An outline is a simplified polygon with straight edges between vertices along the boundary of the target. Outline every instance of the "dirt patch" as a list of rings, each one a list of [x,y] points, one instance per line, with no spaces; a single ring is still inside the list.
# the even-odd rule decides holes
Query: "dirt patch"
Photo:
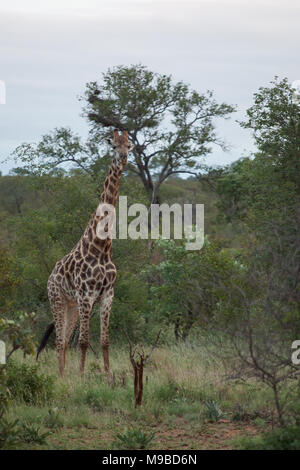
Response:
[[[252,436],[259,433],[258,432],[257,428],[251,425],[238,424],[223,420],[217,423],[208,423],[203,425],[197,429],[184,429],[184,425],[177,428],[165,428],[156,432],[155,447],[157,449],[175,450],[186,449],[192,450],[227,449],[232,449],[233,447],[230,441],[236,438],[244,436]]]

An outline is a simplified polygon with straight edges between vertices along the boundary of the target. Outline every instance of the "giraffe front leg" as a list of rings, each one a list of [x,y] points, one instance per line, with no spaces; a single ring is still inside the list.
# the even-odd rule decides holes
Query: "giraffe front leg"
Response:
[[[80,323],[79,344],[81,353],[80,362],[80,375],[83,375],[85,366],[86,353],[89,343],[89,327],[90,315],[92,307],[91,303],[87,300],[84,299],[79,301],[78,309],[79,313]]]
[[[107,374],[109,374],[110,367],[109,364],[109,321],[111,308],[113,300],[114,292],[113,288],[111,288],[106,291],[103,294],[100,301],[100,311],[101,331],[101,335],[100,339],[104,362],[104,369]]]
[[[58,357],[59,369],[59,373],[60,377],[64,377],[63,376],[65,365],[65,339],[66,317],[66,304],[65,300],[61,294],[57,291],[53,289],[51,293],[52,295],[50,298],[50,303],[55,323],[56,335],[56,349]]]

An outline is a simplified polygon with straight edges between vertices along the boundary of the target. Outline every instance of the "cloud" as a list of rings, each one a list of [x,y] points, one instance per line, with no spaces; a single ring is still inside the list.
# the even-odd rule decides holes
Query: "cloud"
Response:
[[[6,82],[7,104],[0,107],[0,159],[12,151],[17,142],[38,140],[41,135],[60,125],[68,125],[85,135],[88,127],[80,116],[81,106],[76,97],[83,94],[86,82],[99,79],[108,67],[121,64],[143,63],[159,73],[172,74],[175,80],[182,80],[189,83],[200,92],[213,88],[219,101],[225,101],[239,106],[240,111],[237,117],[241,118],[245,109],[251,105],[252,95],[258,87],[266,85],[276,74],[282,77],[286,76],[292,81],[298,78],[298,53],[299,33],[298,22],[300,5],[295,1],[257,0],[174,1],[170,0],[113,0],[107,1],[79,0],[25,1],[10,0],[3,6],[0,18],[0,54],[1,60],[0,79]],[[230,154],[215,152],[211,159],[219,163],[238,158],[244,148],[253,146],[249,134],[232,120],[224,124],[218,123],[219,134],[226,137],[235,147]]]

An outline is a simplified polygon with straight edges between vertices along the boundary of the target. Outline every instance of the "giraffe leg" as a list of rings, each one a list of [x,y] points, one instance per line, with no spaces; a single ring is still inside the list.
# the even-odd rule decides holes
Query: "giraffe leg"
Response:
[[[67,305],[64,296],[60,293],[58,289],[52,289],[51,294],[50,303],[55,323],[56,335],[56,348],[58,356],[59,368],[59,373],[62,378],[64,370],[65,364],[65,340],[66,318],[66,313]]]
[[[104,362],[104,368],[106,373],[109,373],[109,321],[111,308],[113,300],[114,292],[113,288],[106,290],[101,297],[100,304],[100,311],[101,331],[101,335],[100,339]]]
[[[66,325],[65,332],[64,353],[64,361],[65,359],[66,353],[69,341],[72,334],[74,330],[76,323],[78,319],[78,307],[76,302],[68,302],[66,312]]]
[[[82,375],[84,372],[86,353],[89,343],[89,327],[90,315],[93,305],[87,297],[86,299],[80,299],[78,303],[78,310],[79,312],[80,324],[79,343],[81,352],[80,365],[80,374]]]

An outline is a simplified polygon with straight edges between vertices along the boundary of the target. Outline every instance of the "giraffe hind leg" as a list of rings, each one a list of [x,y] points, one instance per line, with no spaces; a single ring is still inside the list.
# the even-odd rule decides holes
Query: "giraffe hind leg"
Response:
[[[104,368],[106,373],[109,374],[110,367],[109,362],[109,325],[110,313],[112,305],[114,295],[114,291],[112,287],[104,292],[100,300],[100,311],[101,331],[101,335],[100,339],[104,363]]]
[[[92,308],[93,304],[90,298],[80,298],[78,302],[78,309],[80,321],[80,325],[79,342],[81,354],[80,361],[80,375],[83,375],[85,366],[86,353],[89,343],[89,329],[90,315]]]
[[[77,302],[68,302],[66,312],[66,326],[65,331],[64,352],[64,357],[66,356],[66,352],[69,342],[71,336],[74,330],[79,315],[78,312]]]

